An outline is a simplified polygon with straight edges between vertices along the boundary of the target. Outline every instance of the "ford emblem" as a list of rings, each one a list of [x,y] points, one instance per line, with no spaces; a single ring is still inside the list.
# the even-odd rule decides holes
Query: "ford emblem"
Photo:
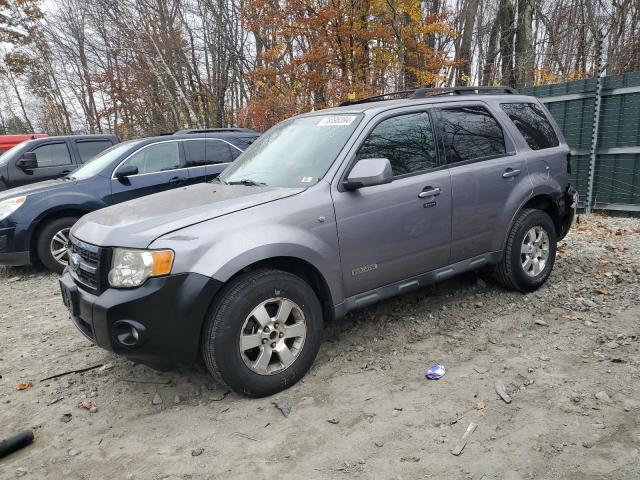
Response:
[[[75,253],[70,253],[69,258],[69,265],[72,270],[77,270],[80,265],[82,258],[79,254]]]

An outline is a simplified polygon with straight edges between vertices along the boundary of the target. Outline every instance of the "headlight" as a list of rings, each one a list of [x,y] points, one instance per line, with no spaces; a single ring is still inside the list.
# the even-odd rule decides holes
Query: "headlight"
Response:
[[[150,277],[160,276],[170,274],[174,258],[174,253],[170,250],[139,250],[116,248],[113,253],[112,262],[112,267],[108,275],[109,284],[113,287],[118,288],[131,288],[140,286]]]
[[[26,196],[20,196],[5,200],[0,202],[0,221],[5,219],[18,209],[22,205],[24,204],[27,198]]]

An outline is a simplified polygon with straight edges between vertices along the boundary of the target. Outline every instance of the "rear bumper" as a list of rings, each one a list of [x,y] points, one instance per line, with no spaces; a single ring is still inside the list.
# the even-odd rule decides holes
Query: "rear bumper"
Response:
[[[149,279],[142,287],[126,290],[108,289],[98,296],[79,288],[66,270],[60,280],[63,300],[69,311],[71,319],[80,332],[92,342],[105,349],[160,370],[195,364],[198,358],[202,326],[210,304],[221,283],[205,276],[193,273],[173,275]],[[136,335],[132,334],[132,327],[136,330]]]
[[[562,240],[568,233],[574,220],[578,204],[578,194],[576,190],[573,186],[569,185],[559,202],[560,222],[561,230],[557,240]]]

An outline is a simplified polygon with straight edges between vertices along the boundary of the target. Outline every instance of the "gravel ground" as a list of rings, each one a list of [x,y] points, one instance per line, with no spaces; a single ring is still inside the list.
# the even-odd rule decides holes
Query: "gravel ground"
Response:
[[[201,368],[161,374],[94,347],[73,328],[63,308],[54,276],[34,269],[0,268],[0,438],[24,429],[34,429],[34,444],[0,460],[0,478],[130,479],[299,478],[446,479],[640,479],[640,259],[640,219],[584,217],[561,245],[558,261],[550,281],[536,293],[525,295],[501,290],[481,271],[364,309],[326,327],[324,346],[310,373],[299,384],[272,398],[250,400],[229,392],[211,380]],[[433,363],[444,363],[448,373],[438,381],[425,380],[424,373]],[[460,456],[451,454],[472,421],[477,425]],[[495,381],[502,380],[513,401],[507,404],[497,396]],[[51,375],[97,365],[102,368],[43,381]],[[17,385],[30,382],[32,386],[19,392]]]

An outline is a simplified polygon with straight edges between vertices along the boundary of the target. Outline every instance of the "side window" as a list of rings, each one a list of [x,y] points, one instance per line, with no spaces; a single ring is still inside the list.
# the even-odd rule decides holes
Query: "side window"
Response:
[[[189,153],[190,166],[199,166],[232,162],[235,158],[232,153],[232,148],[225,142],[217,140],[186,140],[185,144]]]
[[[537,150],[554,147],[559,145],[559,141],[556,134],[542,109],[538,105],[530,103],[504,103],[501,107],[518,129],[532,150]]]
[[[76,143],[80,157],[82,163],[86,163],[91,160],[97,155],[104,150],[112,146],[112,142],[104,140],[106,141],[82,141]]]
[[[176,141],[171,141],[151,145],[143,148],[139,151],[131,156],[123,165],[135,165],[138,169],[138,174],[143,174],[154,173],[181,168],[180,159],[180,144]]]
[[[66,143],[63,142],[59,143],[47,144],[35,148],[31,151],[36,154],[38,164],[38,168],[68,165],[73,163]]]
[[[445,108],[438,110],[438,118],[446,155],[446,160],[448,164],[469,160],[477,159],[505,154],[506,150],[503,132],[501,127],[485,107],[479,106],[465,106],[463,107]]]
[[[385,158],[389,159],[395,176],[428,170],[437,166],[437,153],[429,115],[425,112],[419,112],[390,118],[379,123],[372,131],[360,147],[356,156],[358,160],[368,158]]]

